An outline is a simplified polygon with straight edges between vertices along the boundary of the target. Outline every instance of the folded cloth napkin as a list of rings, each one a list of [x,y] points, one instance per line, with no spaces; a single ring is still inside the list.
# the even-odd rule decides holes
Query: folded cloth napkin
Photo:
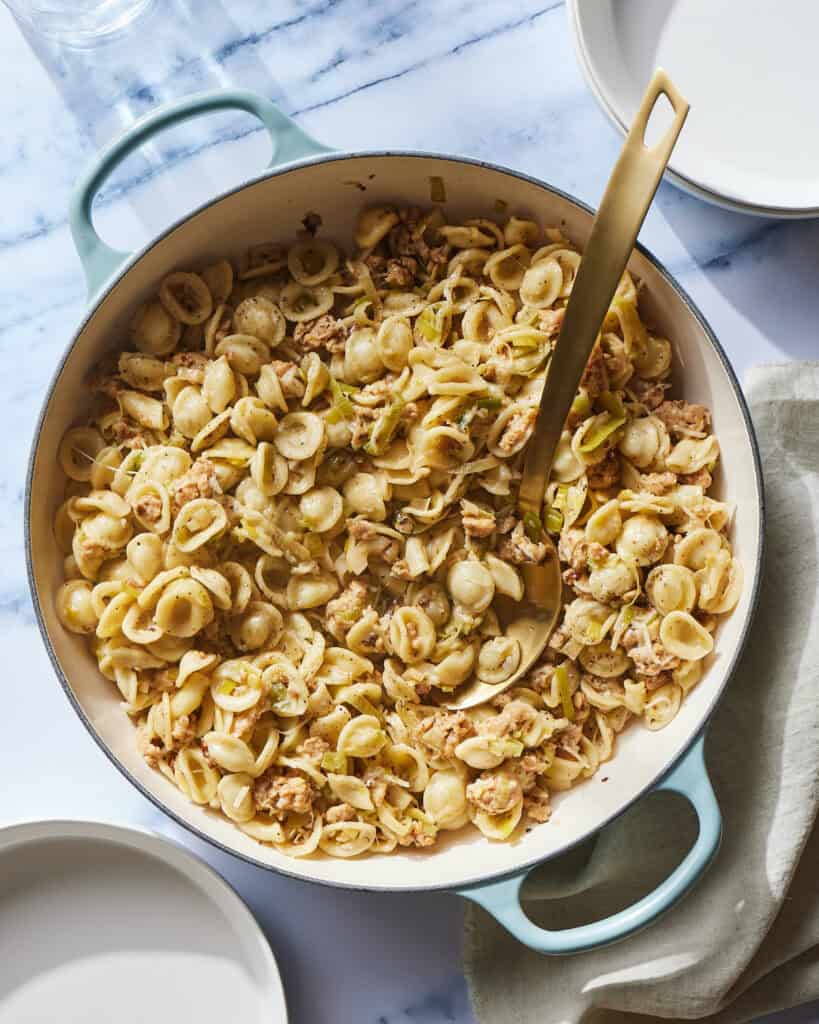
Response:
[[[466,971],[479,1024],[645,1023],[646,1016],[675,1020],[705,1019],[722,1024],[745,1021],[819,997],[819,827],[813,829],[819,798],[819,620],[817,605],[817,537],[819,533],[819,362],[759,367],[751,372],[745,385],[761,447],[768,508],[767,547],[761,601],[746,653],[717,710],[706,739],[706,759],[724,819],[723,842],[715,862],[687,898],[648,929],[616,945],[568,958],[543,957],[518,944],[481,909],[468,905],[465,949]],[[657,795],[642,801],[584,848],[531,876],[526,909],[537,922],[560,928],[605,916],[651,888],[678,863],[692,839],[694,827],[682,828],[679,799]]]

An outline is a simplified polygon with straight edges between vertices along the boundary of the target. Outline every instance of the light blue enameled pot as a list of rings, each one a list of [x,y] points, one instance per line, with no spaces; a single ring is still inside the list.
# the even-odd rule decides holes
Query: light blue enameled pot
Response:
[[[482,838],[454,837],[432,852],[403,852],[345,862],[326,858],[291,860],[251,840],[223,818],[190,803],[163,776],[146,768],[135,749],[133,730],[81,638],[67,635],[57,622],[52,599],[60,580],[61,559],[50,524],[63,493],[54,458],[61,435],[78,418],[85,377],[104,351],[124,345],[122,329],[134,308],[171,269],[200,265],[265,240],[294,237],[306,212],[319,212],[326,237],[349,238],[355,214],[362,202],[392,201],[419,206],[430,203],[430,177],[443,182],[452,216],[491,215],[500,201],[511,212],[530,215],[547,224],[560,224],[581,246],[589,233],[591,210],[546,184],[497,166],[463,158],[421,153],[335,153],[313,140],[268,101],[245,91],[230,90],[187,97],[145,117],[99,156],[77,187],[70,214],[71,231],[87,277],[90,309],[49,387],[32,452],[26,498],[26,547],[33,598],[42,634],[56,671],[73,706],[111,761],[156,805],[202,838],[258,865],[303,879],[345,887],[387,891],[452,890],[483,906],[526,946],[546,954],[573,953],[616,941],[651,923],[685,894],[707,867],[720,845],[721,817],[703,760],[703,729],[738,659],[752,619],[761,567],[764,507],[757,446],[744,400],[727,358],[691,300],[644,249],[637,249],[629,267],[645,284],[645,313],[672,339],[684,370],[685,395],[710,406],[726,458],[719,487],[739,508],[733,543],[746,568],[746,586],[739,607],[719,629],[715,656],[703,682],[689,695],[676,719],[664,731],[627,730],[605,772],[559,796],[552,822],[531,830],[516,844],[493,844]],[[113,251],[98,237],[91,220],[92,200],[104,181],[124,157],[167,127],[214,111],[243,110],[259,118],[273,143],[273,158],[266,172],[220,196],[178,222],[136,254]],[[590,837],[647,792],[673,790],[691,802],[699,822],[699,836],[682,863],[649,895],[615,916],[576,928],[555,932],[536,927],[520,908],[520,888],[531,870]]]

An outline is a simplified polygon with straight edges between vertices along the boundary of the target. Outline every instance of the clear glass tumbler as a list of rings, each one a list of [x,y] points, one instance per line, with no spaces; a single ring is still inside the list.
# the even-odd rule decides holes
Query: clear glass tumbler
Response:
[[[156,0],[4,0],[8,7],[21,22],[35,31],[66,46],[81,48],[92,47],[107,40],[128,26]]]

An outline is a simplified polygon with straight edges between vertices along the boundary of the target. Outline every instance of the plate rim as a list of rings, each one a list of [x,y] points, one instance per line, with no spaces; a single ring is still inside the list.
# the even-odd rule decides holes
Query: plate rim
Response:
[[[157,860],[180,873],[207,897],[214,909],[228,914],[231,925],[256,948],[266,968],[265,988],[260,992],[261,1004],[267,1008],[264,1019],[276,1012],[282,1024],[290,1024],[285,992],[277,961],[270,944],[255,915],[240,894],[213,866],[182,844],[149,828],[127,824],[76,818],[49,817],[40,819],[13,820],[0,826],[0,857],[19,847],[47,843],[62,839],[77,839],[92,843],[106,842],[126,846],[133,851],[152,860]],[[210,886],[219,888],[223,903],[215,901]]]
[[[792,206],[775,206],[741,199],[721,193],[674,168],[672,159],[663,175],[682,190],[696,197],[725,209],[754,216],[782,219],[809,219],[819,217],[819,202],[813,206],[802,207]],[[607,96],[581,30],[579,9],[584,0],[566,0],[569,25],[576,59],[584,80],[598,105],[615,127],[623,136],[627,135],[629,128]],[[819,183],[817,189],[819,199]]]

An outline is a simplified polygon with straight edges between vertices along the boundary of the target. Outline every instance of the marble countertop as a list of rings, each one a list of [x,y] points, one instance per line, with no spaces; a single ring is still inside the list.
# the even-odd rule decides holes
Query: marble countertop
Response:
[[[337,148],[395,147],[457,152],[498,162],[543,178],[595,205],[618,149],[619,139],[593,101],[576,66],[563,3],[552,0],[370,0],[280,0],[263,6],[249,0],[204,0],[193,17],[184,0],[168,0],[159,32],[131,38],[89,57],[60,55],[34,41],[35,53],[5,9],[0,9],[0,58],[9,87],[0,92],[0,419],[0,640],[9,692],[0,726],[0,823],[48,816],[98,818],[150,827],[187,844],[221,871],[254,908],[279,958],[294,1023],[469,1024],[472,1018],[460,965],[462,911],[459,899],[444,895],[382,896],[323,889],[258,871],[201,844],[170,823],[111,769],[63,698],[41,644],[29,599],[22,546],[23,487],[30,440],[46,383],[86,304],[82,276],[67,230],[66,211],[73,182],[94,148],[159,100],[222,83],[256,88],[275,98],[314,136]],[[819,222],[774,222],[718,210],[663,184],[640,237],[694,297],[741,373],[753,363],[815,357],[819,299],[815,278]],[[265,161],[265,142],[252,121],[218,120],[209,126],[197,124],[125,168],[99,205],[99,221],[109,241],[132,248],[205,196],[249,176]],[[817,1019],[816,1007],[784,1015],[780,1020]]]

